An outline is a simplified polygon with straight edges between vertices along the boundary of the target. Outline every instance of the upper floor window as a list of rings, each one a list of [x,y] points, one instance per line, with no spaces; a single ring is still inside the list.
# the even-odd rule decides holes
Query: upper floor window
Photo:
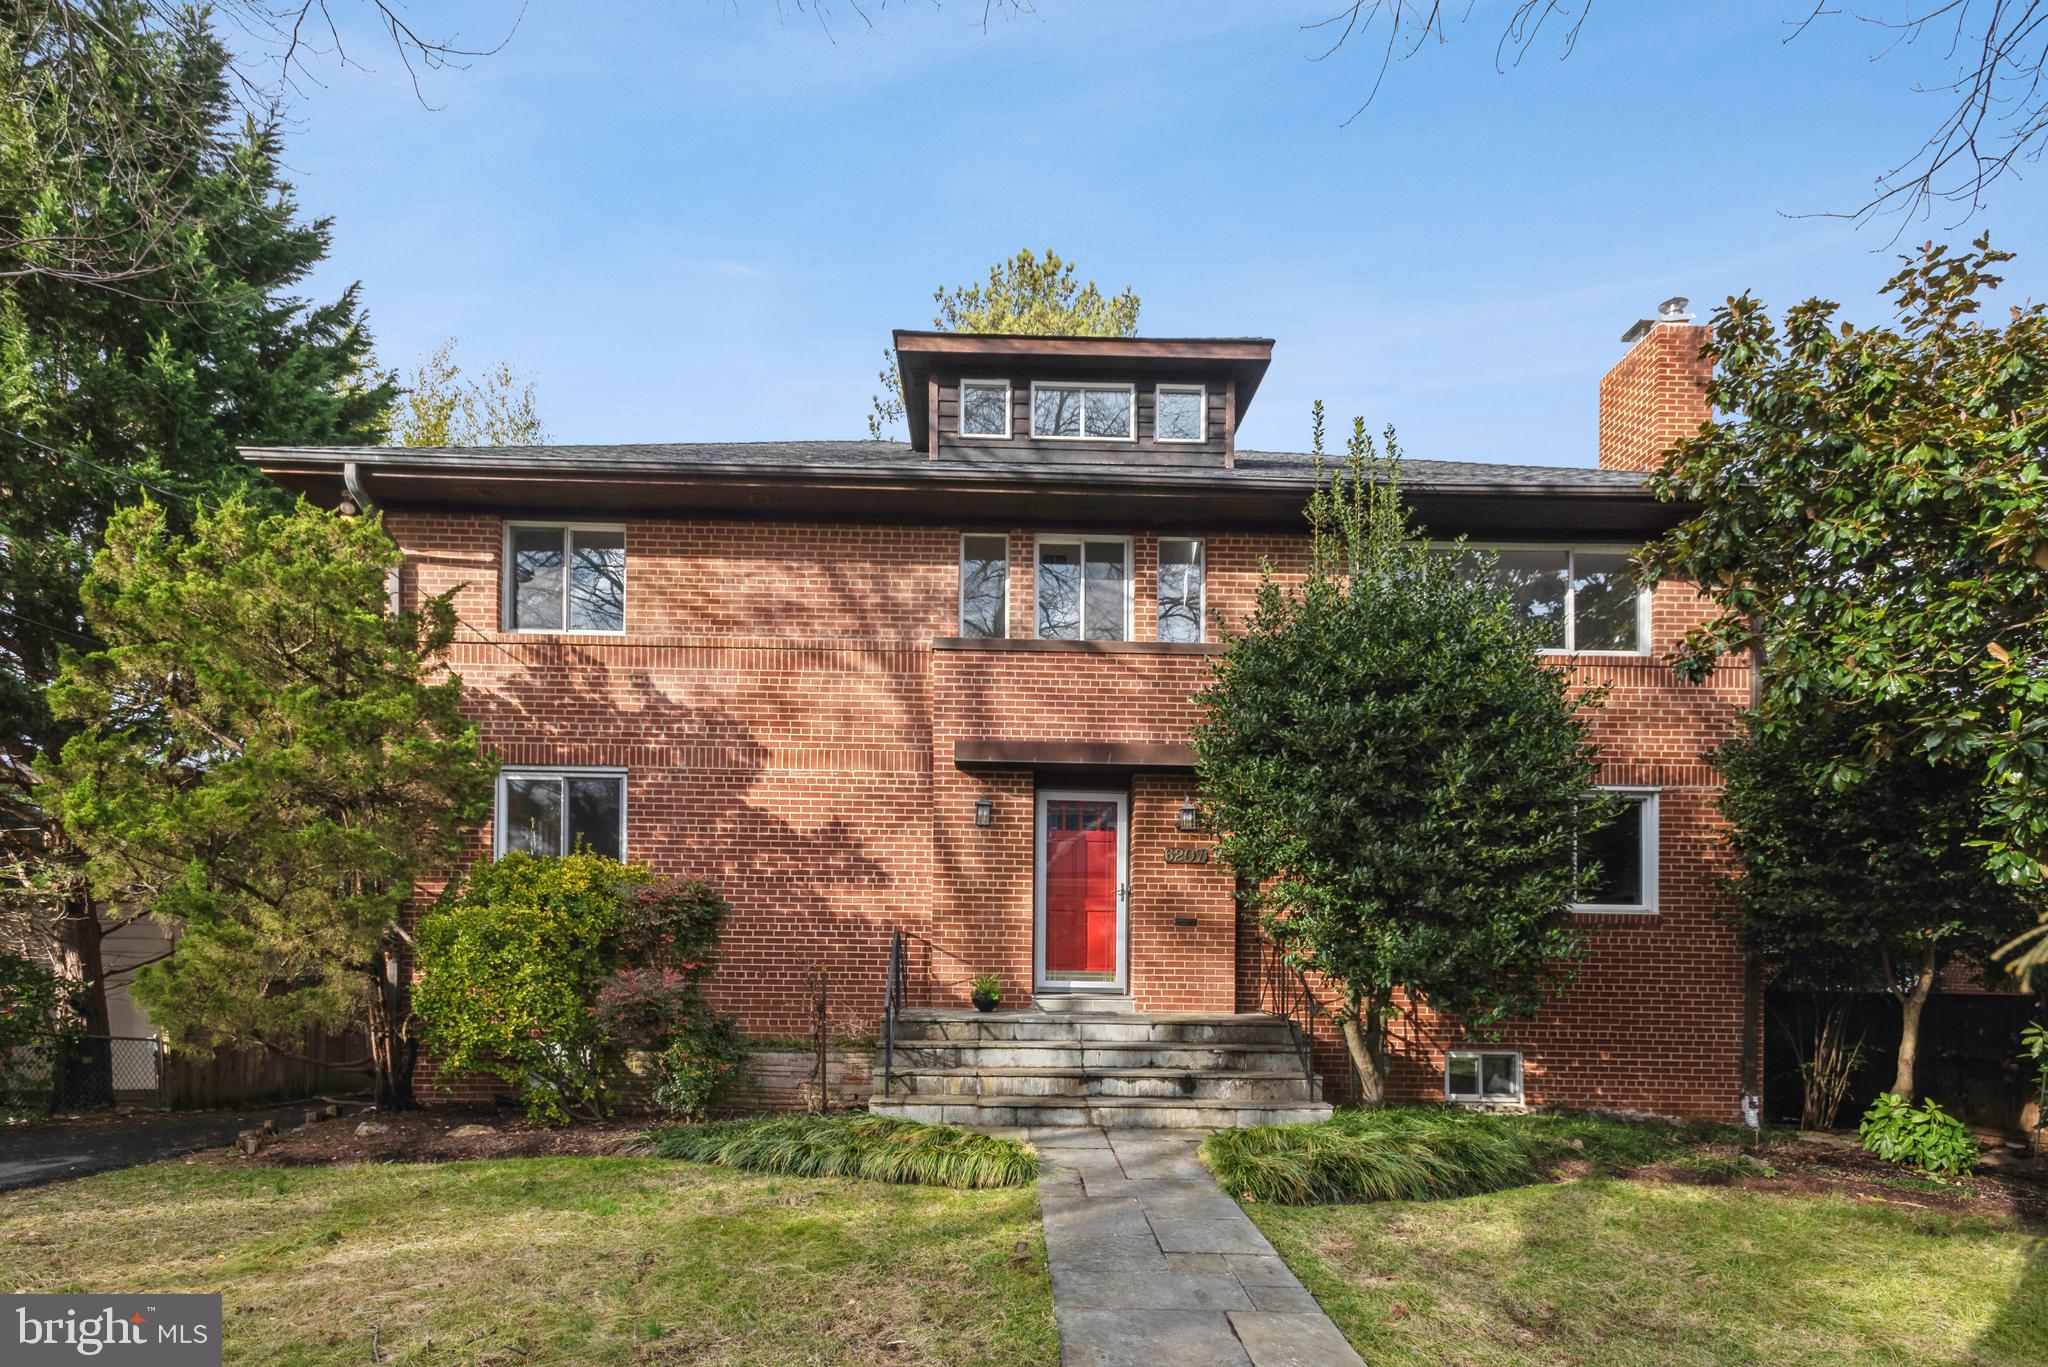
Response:
[[[1158,544],[1158,595],[1157,636],[1161,642],[1197,643],[1203,639],[1204,613],[1204,545],[1200,540],[1181,538],[1161,538]]]
[[[961,538],[959,578],[959,635],[972,638],[1000,638],[1007,635],[1008,539],[1005,534],[968,534]]]
[[[1131,440],[1134,432],[1135,388],[1129,385],[1032,384],[1032,435],[1037,438],[1093,440]]]
[[[626,532],[623,526],[509,524],[506,530],[505,579],[505,629],[516,631],[623,632],[626,570]]]
[[[624,859],[625,773],[615,769],[548,769],[544,770],[504,770],[499,774],[496,832],[496,853],[519,851],[541,856],[557,856],[581,850],[615,859]]]
[[[1036,635],[1042,640],[1129,640],[1130,576],[1130,541],[1119,538],[1045,537],[1038,540],[1035,591]]]
[[[1583,868],[1574,909],[1584,911],[1654,912],[1657,906],[1657,857],[1658,795],[1652,790],[1605,790],[1621,800],[1620,809],[1611,821],[1585,840],[1575,861]]]
[[[1200,442],[1206,439],[1206,394],[1203,386],[1176,386],[1160,385],[1156,392],[1154,428],[1156,440],[1163,442]]]
[[[1646,653],[1649,631],[1649,594],[1639,588],[1630,570],[1631,555],[1620,551],[1583,551],[1547,548],[1473,546],[1470,550],[1491,552],[1495,559],[1493,573],[1496,586],[1508,593],[1518,609],[1543,629],[1543,649],[1571,653]],[[1466,565],[1476,564],[1476,557],[1467,557]]]
[[[1010,386],[1006,380],[963,380],[960,389],[960,433],[964,436],[1009,437],[1010,432]]]

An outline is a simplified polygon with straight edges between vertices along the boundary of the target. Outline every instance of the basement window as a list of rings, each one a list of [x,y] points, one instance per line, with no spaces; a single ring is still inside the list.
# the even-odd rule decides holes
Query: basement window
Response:
[[[500,855],[516,851],[548,857],[583,851],[623,861],[625,845],[625,771],[616,769],[501,770],[498,784],[495,852]]]
[[[1032,384],[1032,434],[1034,438],[1062,440],[1132,440],[1134,431],[1135,387],[1128,385]]]
[[[1517,1052],[1453,1049],[1446,1055],[1444,1088],[1446,1101],[1470,1104],[1518,1104],[1523,1098],[1521,1055]]]
[[[512,523],[505,528],[504,625],[507,631],[623,632],[626,571],[626,529],[620,525]]]

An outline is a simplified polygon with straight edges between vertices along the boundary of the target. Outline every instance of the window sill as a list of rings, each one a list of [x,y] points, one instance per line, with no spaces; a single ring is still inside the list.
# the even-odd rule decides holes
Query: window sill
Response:
[[[1582,917],[1617,917],[1629,919],[1649,919],[1659,916],[1659,909],[1654,907],[1596,906],[1573,905],[1568,909],[1572,915]]]
[[[1541,648],[1538,653],[1544,657],[1563,658],[1629,660],[1649,661],[1655,659],[1654,655],[1646,650],[1631,651],[1601,650],[1572,651],[1559,648]]]
[[[1212,656],[1224,653],[1227,647],[1214,643],[1191,643],[1144,641],[1088,641],[1044,640],[1033,638],[990,638],[940,637],[931,641],[934,650],[1106,654],[1142,654]]]

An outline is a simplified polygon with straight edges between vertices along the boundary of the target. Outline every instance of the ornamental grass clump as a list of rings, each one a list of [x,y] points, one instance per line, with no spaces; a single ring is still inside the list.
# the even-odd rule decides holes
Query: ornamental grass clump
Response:
[[[847,1176],[892,1183],[975,1189],[1024,1186],[1037,1177],[1040,1159],[1030,1145],[959,1129],[869,1115],[831,1116],[796,1115],[739,1120],[656,1133],[652,1150],[657,1156],[748,1170],[811,1177]]]
[[[1199,1153],[1228,1193],[1259,1202],[1288,1205],[1439,1199],[1479,1194],[1536,1181],[1536,1142],[1500,1117],[1446,1110],[1347,1111],[1323,1122],[1221,1131],[1204,1140]]]

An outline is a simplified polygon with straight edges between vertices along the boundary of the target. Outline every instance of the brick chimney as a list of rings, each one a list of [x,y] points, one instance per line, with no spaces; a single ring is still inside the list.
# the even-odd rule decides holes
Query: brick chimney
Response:
[[[1664,301],[1655,317],[1638,320],[1621,338],[1631,349],[1599,382],[1599,466],[1604,469],[1647,472],[1660,466],[1666,453],[1679,440],[1689,436],[1713,414],[1704,390],[1712,374],[1711,363],[1698,354],[1709,329],[1693,323],[1683,296]]]

